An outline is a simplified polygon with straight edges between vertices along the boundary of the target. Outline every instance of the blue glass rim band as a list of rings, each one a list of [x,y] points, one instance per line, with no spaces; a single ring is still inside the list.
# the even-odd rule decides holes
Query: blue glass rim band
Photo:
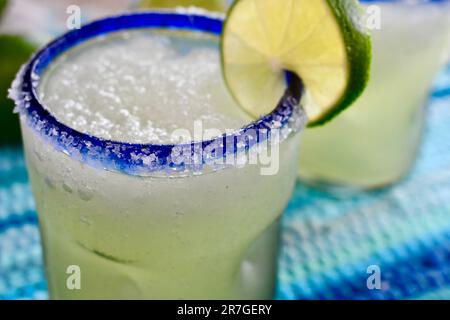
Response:
[[[21,116],[25,118],[28,125],[38,131],[40,135],[53,144],[56,149],[74,158],[99,168],[135,175],[145,175],[160,171],[181,172],[194,169],[201,170],[202,166],[228,156],[235,156],[237,152],[247,151],[254,146],[270,139],[272,129],[278,129],[284,132],[284,138],[302,129],[305,125],[305,114],[299,106],[302,92],[298,81],[291,81],[285,93],[273,112],[264,116],[231,134],[224,134],[214,139],[177,145],[171,144],[138,144],[108,140],[86,134],[73,129],[57,120],[41,103],[36,92],[40,77],[47,66],[58,56],[81,43],[101,35],[124,30],[139,29],[164,29],[197,31],[217,35],[221,34],[223,22],[221,17],[206,14],[171,11],[146,11],[125,14],[106,18],[92,22],[76,30],[71,31],[59,37],[34,55],[18,74],[10,93]],[[212,150],[216,146],[222,146],[222,153],[200,152],[202,158],[193,164],[173,157],[180,149],[192,151],[191,157],[198,151]],[[248,139],[250,132],[259,132],[255,139]]]

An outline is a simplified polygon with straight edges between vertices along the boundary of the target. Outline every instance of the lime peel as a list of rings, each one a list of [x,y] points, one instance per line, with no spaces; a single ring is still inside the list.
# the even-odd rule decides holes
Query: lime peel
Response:
[[[225,80],[231,93],[244,110],[254,117],[271,112],[286,88],[284,73],[288,71],[295,73],[301,78],[305,86],[304,98],[302,104],[309,118],[308,126],[312,127],[326,123],[353,103],[363,91],[368,82],[371,56],[371,44],[369,35],[356,17],[360,8],[356,0],[337,1],[331,0],[238,0],[233,4],[228,13],[223,32],[221,46],[223,71]]]

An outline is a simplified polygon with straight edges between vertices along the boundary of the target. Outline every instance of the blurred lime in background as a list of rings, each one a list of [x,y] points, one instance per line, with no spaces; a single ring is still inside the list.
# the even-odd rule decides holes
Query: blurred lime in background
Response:
[[[14,105],[12,101],[7,98],[7,93],[17,71],[20,67],[30,56],[35,49],[35,46],[19,35],[12,35],[0,34],[0,145],[5,144],[12,144],[20,142],[20,129],[18,116],[12,113]],[[0,19],[6,6],[6,0],[0,0]]]
[[[225,11],[227,6],[227,0],[143,0],[141,4],[141,8],[169,8],[179,6],[187,7],[190,6],[194,6],[202,8],[213,11]]]
[[[0,18],[3,13],[4,9],[5,8],[7,3],[6,0],[0,0]]]

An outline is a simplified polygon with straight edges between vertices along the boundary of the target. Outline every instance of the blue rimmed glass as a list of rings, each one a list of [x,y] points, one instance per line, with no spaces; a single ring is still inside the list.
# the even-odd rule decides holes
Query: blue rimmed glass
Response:
[[[367,26],[372,29],[372,60],[371,77],[365,91],[356,103],[325,127],[307,131],[302,136],[303,141],[299,172],[302,179],[314,184],[331,185],[347,188],[370,189],[383,187],[396,182],[407,174],[414,163],[419,149],[426,117],[425,108],[433,79],[444,64],[450,50],[450,0],[360,0],[367,12]]]
[[[239,137],[244,136],[250,132],[267,133],[258,135],[258,139],[245,139],[246,143],[245,150],[251,149],[255,144],[263,142],[270,137],[270,129],[274,128],[297,132],[303,125],[305,119],[298,113],[302,111],[298,108],[301,92],[301,85],[298,81],[293,81],[273,112],[252,123],[231,135],[224,135],[211,140],[194,142],[189,145],[172,145],[136,144],[113,141],[98,138],[77,131],[61,123],[43,107],[38,98],[36,91],[38,80],[48,65],[58,56],[77,45],[92,38],[121,30],[126,30],[144,28],[160,28],[194,30],[219,35],[222,27],[222,22],[220,18],[193,14],[187,15],[183,14],[155,12],[151,13],[137,13],[108,18],[87,25],[80,29],[66,34],[51,43],[35,55],[19,74],[13,86],[12,93],[18,109],[27,119],[30,126],[37,128],[40,134],[53,141],[55,147],[64,152],[83,161],[108,169],[133,174],[145,175],[160,171],[182,171],[193,169],[188,164],[173,157],[175,147],[184,149],[188,148],[194,151],[207,149],[213,144],[219,144],[224,146],[223,153],[217,153],[214,158],[203,156],[202,163],[213,162],[219,157],[234,156],[243,146],[238,147]],[[131,155],[138,154],[144,157],[152,156],[154,160],[149,164]]]
[[[220,35],[223,19],[212,15],[184,12],[139,12],[112,17],[97,21],[63,35],[38,52],[20,71],[11,91],[20,114],[28,168],[38,211],[51,297],[60,299],[89,298],[179,299],[210,298],[239,299],[266,299],[272,297],[275,277],[279,219],[294,187],[299,149],[299,132],[305,122],[304,114],[298,106],[302,84],[294,76],[281,100],[273,112],[230,134],[206,141],[197,141],[182,145],[144,145],[105,140],[79,132],[61,123],[40,103],[36,91],[44,71],[59,55],[87,40],[113,32],[132,29],[184,30]],[[215,166],[216,160],[243,155],[264,145],[273,138],[275,132],[279,132],[279,168],[271,175],[261,175],[263,164]],[[175,156],[180,148],[187,148],[193,156],[199,149],[200,161],[191,163]],[[206,152],[213,145],[223,146],[223,152],[214,153]],[[250,139],[249,131],[261,133]],[[77,287],[77,274],[81,277]]]

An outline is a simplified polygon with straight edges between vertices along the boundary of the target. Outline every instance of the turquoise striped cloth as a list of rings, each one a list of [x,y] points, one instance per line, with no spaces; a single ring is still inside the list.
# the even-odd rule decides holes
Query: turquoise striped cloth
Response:
[[[430,101],[428,121],[424,143],[417,163],[411,175],[395,186],[376,191],[345,194],[330,190],[319,190],[298,183],[283,220],[283,244],[279,260],[277,298],[282,299],[450,299],[450,66],[439,78]],[[23,155],[21,148],[0,148],[0,299],[46,299],[48,295],[44,273],[41,247],[34,204],[26,172]],[[367,289],[368,266],[376,266],[380,272],[381,288]]]

